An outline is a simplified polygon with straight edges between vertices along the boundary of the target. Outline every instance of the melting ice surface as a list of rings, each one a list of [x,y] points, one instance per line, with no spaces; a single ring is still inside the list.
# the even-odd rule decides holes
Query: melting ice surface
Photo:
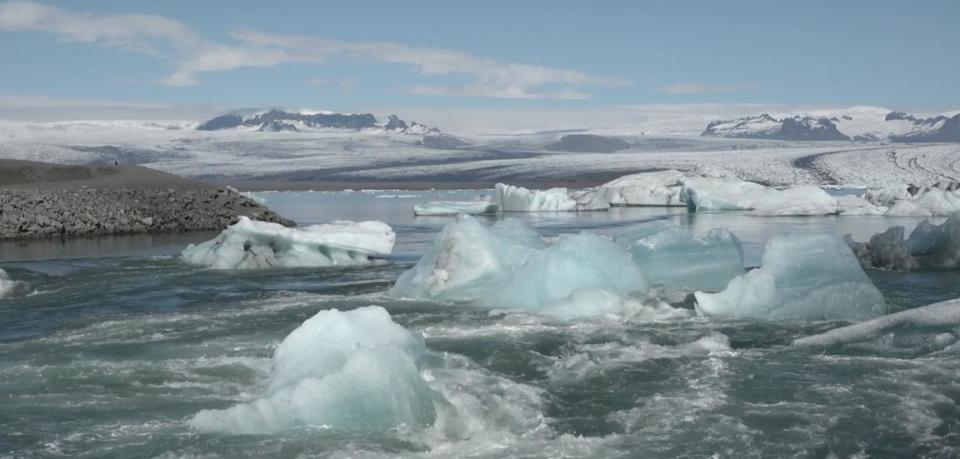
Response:
[[[179,257],[184,246],[209,240],[217,234],[135,236],[61,242],[0,243],[0,266],[12,279],[30,283],[30,294],[0,298],[0,425],[0,456],[25,457],[487,457],[858,457],[952,457],[960,447],[956,375],[960,373],[957,325],[902,321],[853,341],[809,347],[792,343],[850,325],[847,321],[785,321],[697,317],[692,309],[647,301],[657,288],[640,297],[584,288],[534,311],[442,297],[395,297],[386,293],[404,271],[416,265],[451,218],[413,216],[413,204],[430,201],[470,201],[491,191],[370,191],[340,192],[257,193],[273,208],[304,225],[337,219],[386,221],[397,233],[396,246],[387,261],[346,270],[298,268],[255,270],[219,270],[185,264]],[[846,235],[862,241],[895,225],[910,233],[923,218],[880,216],[754,218],[743,211],[688,213],[682,208],[613,207],[607,212],[525,213],[474,218],[490,234],[525,234],[498,238],[514,246],[505,253],[526,260],[583,231],[609,240],[659,218],[705,241],[713,228],[728,228],[741,242],[745,266],[760,266],[767,241],[784,233]],[[326,387],[342,375],[365,375],[350,388],[384,390],[377,401],[420,400],[395,391],[416,377],[379,389],[377,375],[408,375],[373,357],[331,345],[321,336],[347,337],[397,350],[390,362],[415,362],[416,374],[429,390],[434,415],[420,423],[380,410],[386,422],[370,424],[337,418],[292,421],[280,417],[269,434],[259,414],[249,416],[252,435],[236,435],[228,421],[209,431],[191,425],[201,412],[225,414],[256,403],[273,407],[271,394],[286,387]],[[919,307],[960,297],[960,270],[902,272],[866,270],[891,311],[920,311]],[[381,304],[394,324],[423,339],[423,354],[408,351],[384,320],[370,320],[376,336],[311,332],[318,312],[338,309],[337,319],[324,324],[355,322],[346,313]],[[307,354],[284,349],[290,365],[273,366],[284,341],[306,345]],[[345,366],[329,374],[314,357],[343,355]],[[322,406],[320,397],[305,397],[304,406]],[[382,373],[366,373],[366,363],[376,362]],[[943,318],[946,312],[931,310],[929,317]],[[511,267],[513,258],[496,258]],[[643,272],[652,287],[654,274]]]
[[[197,430],[241,434],[269,433],[306,425],[321,426],[346,431],[382,431],[399,425],[424,426],[433,424],[435,417],[432,391],[420,375],[418,365],[426,353],[422,340],[392,321],[388,312],[380,307],[366,307],[344,312],[334,309],[321,311],[294,330],[280,344],[274,354],[265,397],[222,410],[204,410],[195,415],[189,422]]]
[[[760,268],[733,279],[723,291],[714,294],[701,292],[695,294],[697,311],[705,315],[743,318],[821,320],[861,320],[878,316],[886,312],[886,306],[882,295],[866,275],[850,250],[840,238],[830,235],[794,235],[776,236],[767,243]]]
[[[391,252],[395,242],[395,233],[387,224],[377,221],[352,222],[342,221],[296,228],[288,228],[275,223],[257,221],[241,216],[238,222],[230,226],[213,239],[203,243],[189,246],[181,252],[183,259],[190,263],[220,269],[250,269],[284,267],[315,267],[360,265],[369,264],[371,255],[385,255]]]

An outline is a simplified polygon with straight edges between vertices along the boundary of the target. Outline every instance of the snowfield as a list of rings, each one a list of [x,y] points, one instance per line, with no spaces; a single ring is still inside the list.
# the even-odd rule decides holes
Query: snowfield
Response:
[[[895,144],[876,142],[810,142],[715,138],[703,138],[696,135],[620,135],[631,147],[615,153],[580,153],[549,151],[544,147],[559,140],[561,133],[528,133],[461,137],[469,144],[455,148],[425,146],[421,136],[396,134],[379,130],[313,130],[309,132],[197,131],[196,122],[82,121],[49,123],[0,122],[0,158],[33,160],[67,164],[108,163],[138,164],[185,176],[222,179],[242,185],[244,179],[290,183],[406,181],[462,183],[501,182],[523,185],[528,182],[570,182],[579,185],[596,185],[617,177],[642,171],[672,169],[687,170],[699,165],[726,169],[742,179],[776,186],[804,184],[879,187],[905,183],[927,185],[946,180],[960,180],[960,144]]]

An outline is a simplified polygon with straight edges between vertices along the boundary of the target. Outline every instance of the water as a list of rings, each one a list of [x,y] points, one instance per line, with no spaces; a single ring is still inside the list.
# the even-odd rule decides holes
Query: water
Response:
[[[507,311],[487,311],[461,305],[392,300],[383,294],[448,219],[412,217],[412,204],[427,199],[469,199],[481,192],[262,193],[274,209],[305,224],[335,219],[381,218],[398,232],[398,245],[389,265],[343,270],[303,269],[245,272],[214,271],[184,265],[174,255],[184,244],[210,238],[209,234],[101,239],[60,243],[1,244],[1,265],[13,278],[28,281],[35,293],[0,303],[0,455],[52,457],[297,457],[418,456],[629,457],[914,456],[947,457],[960,455],[959,359],[953,354],[877,343],[872,347],[811,352],[785,346],[794,339],[832,329],[837,323],[766,323],[700,319],[691,313],[638,320],[589,319],[566,321]],[[279,434],[235,436],[194,432],[186,423],[199,410],[226,408],[262,396],[274,347],[294,328],[323,308],[350,309],[375,304],[387,307],[396,322],[424,336],[430,354],[422,371],[430,386],[453,404],[432,428],[399,428],[373,434],[358,434],[308,426]],[[687,215],[683,210],[621,208],[602,213],[521,215],[546,236],[585,230],[611,234],[639,221],[668,217],[702,235],[715,226],[727,226],[744,240],[747,264],[758,265],[764,242],[777,233],[823,231],[863,239],[894,224],[915,225],[919,220],[878,217],[814,218],[758,218],[732,214]],[[905,309],[960,296],[960,273],[873,273],[869,275],[895,309]],[[932,341],[956,342],[957,330],[942,330]]]

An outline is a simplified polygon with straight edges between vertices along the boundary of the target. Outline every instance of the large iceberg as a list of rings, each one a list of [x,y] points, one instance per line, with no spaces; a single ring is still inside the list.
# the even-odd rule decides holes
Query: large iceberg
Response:
[[[551,211],[578,211],[577,201],[570,196],[566,188],[552,188],[545,190],[532,190],[522,187],[498,183],[495,187],[495,201],[501,211],[506,212],[528,212]]]
[[[960,183],[952,182],[939,182],[929,187],[920,187],[912,185],[899,185],[880,189],[868,190],[863,198],[875,205],[888,208],[887,215],[896,216],[945,216],[960,210]]]
[[[200,244],[190,244],[182,253],[183,259],[189,263],[221,269],[248,269],[282,267],[317,267],[363,265],[371,262],[371,257],[386,255],[392,251],[395,241],[395,233],[387,224],[377,221],[352,222],[348,221],[338,221],[328,224],[313,225],[300,228],[288,228],[275,223],[257,221],[241,216],[238,222],[230,226],[213,239]]]
[[[188,423],[199,431],[238,434],[265,434],[308,425],[358,432],[372,432],[383,431],[400,425],[415,426],[432,426],[436,417],[434,401],[437,396],[429,387],[419,372],[419,366],[426,353],[422,340],[391,320],[389,313],[381,307],[373,306],[348,311],[326,310],[318,313],[288,335],[276,349],[264,397],[226,409],[199,411]]]
[[[939,225],[931,224],[928,220],[924,220],[913,230],[908,238],[904,238],[905,230],[902,226],[891,227],[884,232],[873,235],[868,242],[860,243],[853,240],[848,234],[845,239],[864,268],[869,268],[902,271],[921,269],[953,269],[960,268],[960,211],[950,216],[947,221]]]
[[[474,215],[488,215],[498,213],[499,207],[496,203],[484,200],[479,200],[475,201],[433,201],[423,204],[414,205],[414,214],[417,216],[454,216],[459,214]]]
[[[690,212],[735,210],[750,211],[752,215],[779,216],[831,215],[840,213],[840,206],[837,200],[817,186],[799,186],[780,190],[756,183],[728,177],[702,177],[686,179],[680,196],[686,203]]]
[[[10,279],[9,275],[2,269],[0,269],[0,299],[8,296],[12,296],[25,291],[30,287],[26,282],[18,281]]]
[[[722,290],[730,280],[744,273],[743,250],[740,241],[727,229],[712,229],[705,238],[697,238],[689,231],[668,222],[655,221],[637,225],[613,238],[615,242],[630,253],[633,261],[639,266],[649,282],[653,285],[661,285],[679,289]]]
[[[486,295],[508,280],[512,274],[529,256],[545,247],[545,243],[536,232],[517,219],[504,219],[488,228],[472,217],[460,215],[455,222],[447,224],[435,238],[432,244],[415,266],[403,273],[391,290],[391,295],[412,298],[463,299],[467,300]]]
[[[646,172],[623,176],[592,189],[585,191],[577,196],[578,203],[583,207],[600,208],[604,205],[609,206],[650,206],[683,207],[687,205],[680,199],[680,191],[685,173],[674,170]]]
[[[610,301],[610,295],[622,296],[646,291],[647,283],[639,267],[631,261],[627,253],[610,240],[590,233],[561,236],[557,242],[548,246],[536,232],[517,219],[501,220],[489,228],[470,216],[459,216],[457,220],[445,226],[416,265],[402,274],[389,294],[399,297],[473,301],[478,304],[493,308],[520,309],[569,317],[609,311],[623,305],[624,301]],[[584,304],[598,298],[603,299],[602,304]]]
[[[954,299],[925,306],[894,313],[863,322],[833,329],[823,333],[794,340],[793,346],[820,348],[839,346],[874,341],[882,339],[886,345],[904,344],[908,347],[917,350],[925,350],[931,346],[942,348],[945,343],[957,347],[956,329],[960,324],[960,300]],[[921,339],[914,339],[917,334],[921,334]]]
[[[608,239],[587,232],[575,235],[564,235],[554,244],[534,254],[513,273],[508,282],[491,291],[483,302],[489,306],[536,311],[550,307],[552,303],[567,300],[578,291],[598,290],[619,295],[628,295],[632,293],[644,293],[649,285],[640,269],[622,249]]]
[[[726,289],[718,293],[695,292],[697,312],[704,315],[740,318],[819,320],[861,320],[879,316],[887,309],[882,295],[871,282],[862,269],[855,256],[842,240],[832,235],[780,235],[773,238],[766,245],[761,267],[731,280]]]

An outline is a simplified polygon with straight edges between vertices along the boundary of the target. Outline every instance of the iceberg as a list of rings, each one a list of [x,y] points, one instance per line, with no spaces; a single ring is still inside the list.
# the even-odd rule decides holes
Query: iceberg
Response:
[[[824,348],[880,339],[887,341],[898,338],[898,335],[921,333],[928,336],[941,332],[956,333],[956,329],[960,324],[960,299],[954,299],[886,315],[863,322],[833,329],[823,333],[794,340],[792,344],[798,347],[807,347]],[[956,343],[956,337],[951,335],[951,341]],[[911,344],[917,345],[914,339]]]
[[[370,306],[349,311],[325,310],[308,319],[284,339],[274,353],[271,370],[264,397],[225,409],[200,411],[189,420],[189,424],[198,431],[237,434],[267,434],[306,425],[319,426],[353,432],[380,432],[400,425],[415,426],[432,426],[436,417],[434,401],[437,396],[429,387],[419,372],[419,366],[426,353],[422,339],[392,321],[388,312],[380,306]]]
[[[564,235],[554,244],[530,256],[505,283],[492,290],[483,301],[487,306],[536,311],[547,308],[553,303],[566,300],[578,291],[589,290],[599,290],[623,296],[633,293],[644,293],[648,286],[646,279],[638,266],[632,262],[628,254],[611,241],[597,235],[585,232],[577,235]]]
[[[831,235],[815,235],[776,236],[766,244],[761,267],[735,278],[719,293],[695,292],[696,309],[701,315],[739,318],[817,320],[865,320],[882,314],[887,310],[883,297],[866,275],[854,255],[842,240]]]
[[[9,275],[2,269],[0,269],[0,298],[17,295],[27,290],[30,286],[26,282],[18,281],[10,279]]]
[[[582,207],[595,208],[606,206],[650,206],[683,207],[687,204],[680,199],[680,193],[685,173],[674,170],[664,170],[626,175],[584,192],[577,197],[577,201]]]
[[[905,228],[901,226],[892,227],[885,231],[872,236],[868,242],[860,243],[853,240],[848,234],[844,239],[853,251],[864,268],[868,268],[901,271],[908,271],[920,269],[960,269],[960,212],[952,214],[944,223],[938,225],[932,224],[927,220],[922,221],[911,233],[909,237],[905,238]]]
[[[614,241],[628,252],[652,285],[663,285],[671,288],[714,291],[723,289],[730,280],[745,273],[742,245],[738,239],[727,229],[712,229],[705,238],[698,238],[688,231],[668,222],[655,221],[638,225],[614,237]]]
[[[257,221],[241,216],[238,222],[230,226],[213,239],[200,244],[191,244],[181,252],[183,259],[189,263],[220,269],[251,269],[281,267],[318,267],[364,265],[371,263],[371,257],[386,255],[392,251],[395,241],[395,233],[387,224],[377,221],[352,222],[342,221],[296,228],[288,228],[275,223]]]
[[[874,190],[869,190],[864,194],[864,199],[875,205],[889,208],[886,215],[897,216],[945,216],[960,210],[960,184],[953,182],[939,182],[929,187],[920,187],[905,184]]]
[[[840,211],[839,202],[817,186],[799,186],[780,190],[755,183],[733,178],[702,177],[685,179],[680,198],[686,202],[690,212],[735,210],[750,211],[752,215],[775,216],[837,215]]]
[[[532,254],[544,248],[546,244],[536,232],[517,219],[500,220],[489,229],[474,218],[460,214],[455,222],[447,224],[435,238],[432,244],[415,266],[402,273],[390,292],[393,296],[413,298],[458,299],[467,300],[486,295],[508,280],[514,271]]]
[[[495,203],[490,201],[480,200],[478,201],[432,201],[425,204],[419,204],[414,207],[414,214],[417,216],[454,216],[458,214],[475,215],[487,215],[499,213],[499,206]]]
[[[566,188],[553,188],[545,190],[532,190],[522,187],[498,183],[495,187],[495,201],[501,211],[506,212],[530,212],[553,211],[578,211],[577,201],[570,196]]]

